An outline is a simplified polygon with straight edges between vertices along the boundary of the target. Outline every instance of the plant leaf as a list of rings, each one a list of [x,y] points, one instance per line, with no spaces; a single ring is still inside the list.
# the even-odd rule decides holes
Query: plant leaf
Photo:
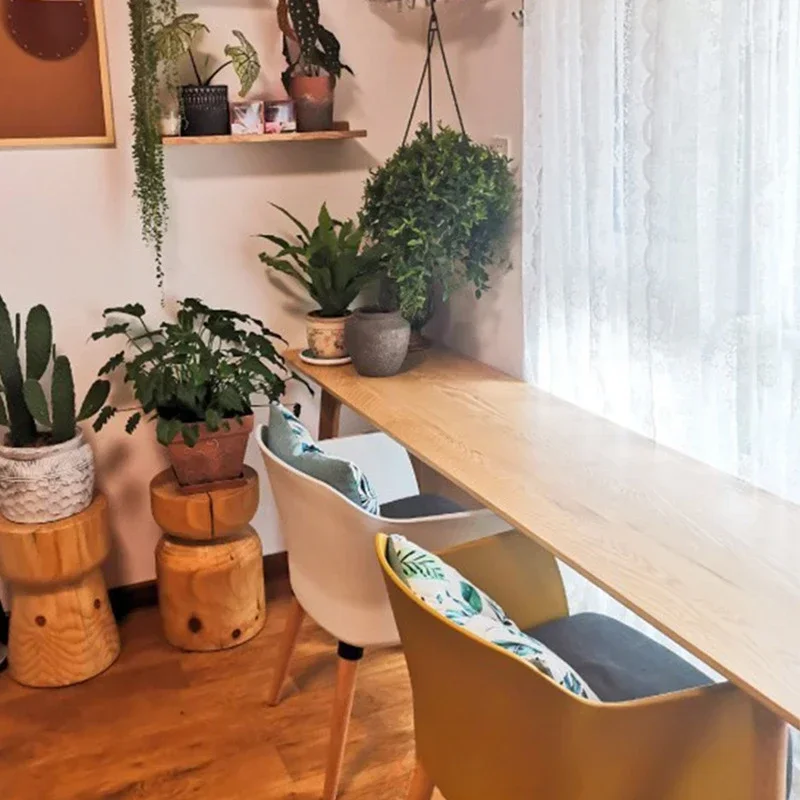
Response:
[[[91,334],[91,339],[95,341],[105,338],[109,338],[116,335],[128,333],[130,323],[115,323],[117,324],[107,325],[104,329],[95,332]]]
[[[125,429],[126,433],[130,435],[134,433],[138,426],[142,418],[142,412],[136,412],[130,416],[126,424]]]
[[[82,403],[77,419],[79,422],[87,420],[97,414],[108,398],[110,393],[111,385],[108,380],[96,380],[89,389]]]
[[[113,372],[124,363],[125,355],[125,351],[121,351],[114,355],[102,366],[98,372],[98,376],[102,376]]]
[[[164,446],[169,445],[181,431],[183,424],[179,419],[166,419],[159,416],[157,421],[156,432],[158,442]]]
[[[4,399],[2,395],[2,391],[0,391],[0,426],[9,427],[9,421]]]
[[[44,374],[50,361],[52,346],[52,324],[49,312],[44,305],[37,305],[30,310],[27,318],[25,330],[26,360],[26,378],[39,381]]]
[[[117,410],[114,406],[106,405],[101,411],[93,423],[93,428],[95,432],[100,432],[105,425],[116,415]]]
[[[25,399],[25,403],[29,411],[39,425],[50,430],[52,426],[50,412],[43,387],[39,381],[30,377],[25,382],[23,389]]]
[[[121,314],[135,317],[140,319],[143,318],[146,312],[144,306],[140,303],[136,303],[134,304],[127,304],[123,306],[111,307],[104,310],[103,316],[106,317],[112,314]]]
[[[224,52],[226,56],[232,60],[234,69],[240,81],[241,86],[239,96],[244,98],[252,87],[259,75],[261,68],[258,53],[246,38],[241,31],[234,30],[233,34],[239,41],[241,45],[227,45]]]
[[[200,14],[182,14],[178,16],[169,23],[162,26],[155,34],[155,46],[159,59],[166,62],[174,62],[187,53],[197,35],[202,31],[209,32],[207,26],[196,21]]]
[[[65,442],[74,437],[76,433],[76,416],[74,382],[70,360],[65,356],[56,356],[53,369],[51,393],[52,423],[52,440],[54,444]]]

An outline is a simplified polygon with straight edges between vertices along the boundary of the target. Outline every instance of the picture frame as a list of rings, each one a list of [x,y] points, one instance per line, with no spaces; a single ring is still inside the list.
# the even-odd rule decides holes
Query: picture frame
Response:
[[[112,147],[116,144],[110,81],[103,0],[2,0],[4,15],[0,27],[0,63],[4,64],[5,79],[0,84],[0,148],[63,147]],[[73,44],[64,47],[67,31],[71,31]]]

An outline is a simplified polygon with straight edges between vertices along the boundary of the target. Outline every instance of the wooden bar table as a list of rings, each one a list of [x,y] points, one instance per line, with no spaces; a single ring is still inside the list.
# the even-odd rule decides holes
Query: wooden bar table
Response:
[[[660,445],[487,366],[447,350],[435,349],[411,355],[405,371],[394,378],[371,379],[358,376],[352,367],[317,367],[303,363],[295,350],[287,354],[289,366],[322,387],[321,438],[337,435],[339,403],[348,406],[406,447],[410,453],[653,624],[748,693],[776,715],[776,724],[765,736],[782,736],[785,722],[800,727],[800,507]]]

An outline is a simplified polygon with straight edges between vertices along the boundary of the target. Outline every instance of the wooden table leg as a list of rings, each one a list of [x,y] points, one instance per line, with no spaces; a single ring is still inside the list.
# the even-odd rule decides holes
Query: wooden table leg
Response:
[[[321,399],[318,440],[322,440],[338,437],[339,433],[341,406],[341,402],[323,388],[321,394]]]

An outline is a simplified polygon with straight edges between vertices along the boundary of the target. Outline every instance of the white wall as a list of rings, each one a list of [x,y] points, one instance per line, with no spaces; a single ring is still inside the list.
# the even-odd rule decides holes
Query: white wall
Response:
[[[367,170],[385,160],[399,143],[422,64],[427,15],[424,10],[398,12],[394,4],[364,0],[324,0],[324,17],[343,42],[343,55],[357,73],[341,82],[337,116],[369,131],[369,138],[356,142],[173,148],[166,154],[171,213],[166,263],[168,297],[200,296],[210,303],[254,313],[294,344],[302,343],[305,302],[291,299],[266,279],[257,257],[260,247],[253,233],[287,229],[267,202],[279,202],[303,217],[311,217],[325,199],[338,216],[356,213]],[[129,53],[125,2],[105,2],[118,147],[114,149],[0,150],[0,291],[14,310],[42,302],[52,309],[59,347],[71,356],[79,385],[86,386],[114,345],[87,343],[90,332],[100,327],[103,307],[139,300],[156,316],[159,302],[150,255],[141,242],[132,186]],[[511,136],[513,152],[521,151],[521,32],[509,13],[519,5],[515,0],[452,0],[441,5],[441,19],[469,131],[478,140],[487,141],[496,134]],[[111,500],[115,545],[108,569],[111,585],[132,583],[153,578],[153,552],[159,533],[149,513],[148,481],[166,462],[150,428],[127,438],[120,418],[95,440],[100,484]],[[497,281],[496,290],[477,305],[467,296],[459,297],[439,322],[440,334],[452,345],[515,373],[521,372],[521,310],[518,250],[515,271]],[[233,27],[243,30],[260,50],[266,74],[254,92],[277,97],[281,59],[273,0],[207,0],[203,5],[185,3],[183,9],[200,11],[221,51]],[[255,522],[268,553],[282,549],[265,481],[262,508]],[[316,405],[302,389],[292,389],[291,396],[304,402],[306,420],[316,419]],[[442,103],[440,116],[452,123],[454,114]]]

